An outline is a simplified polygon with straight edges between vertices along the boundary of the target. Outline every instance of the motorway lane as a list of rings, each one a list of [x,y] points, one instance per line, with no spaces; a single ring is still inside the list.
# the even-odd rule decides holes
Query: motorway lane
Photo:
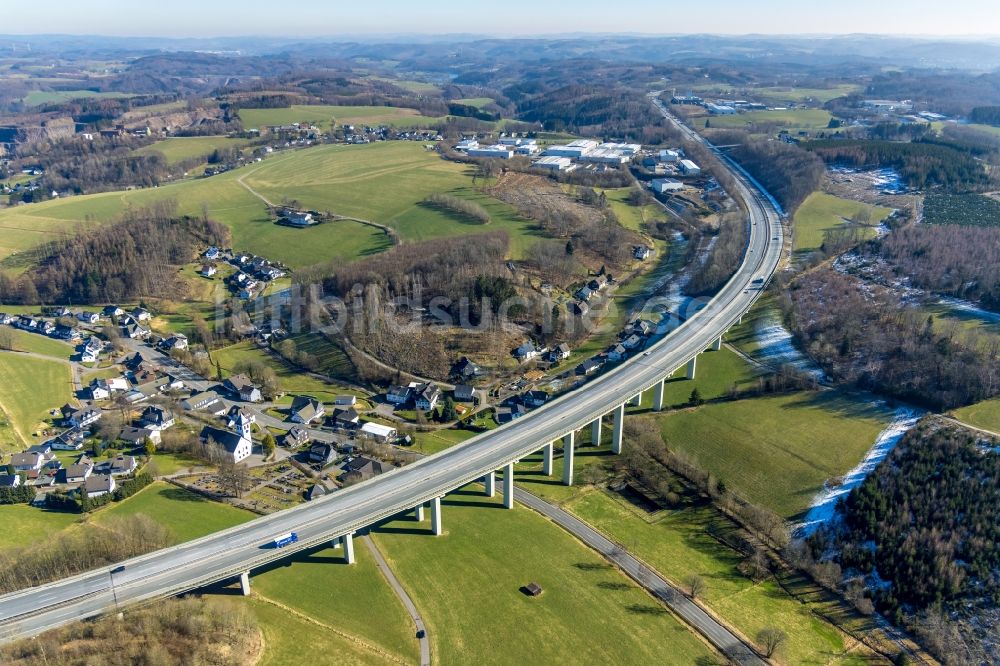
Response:
[[[749,286],[756,277],[769,277],[779,261],[781,249],[781,229],[777,212],[738,175],[740,192],[734,193],[745,200],[752,221],[744,264],[715,298],[678,328],[643,354],[504,427],[485,433],[451,449],[307,504],[264,517],[247,524],[125,562],[112,590],[108,569],[69,578],[26,591],[0,597],[0,641],[37,632],[70,620],[94,615],[114,608],[116,594],[119,603],[170,595],[233,577],[238,573],[367,526],[450,491],[529,454],[570,431],[580,429],[638,393],[653,386],[707,347],[739,318],[760,294]],[[279,551],[264,547],[271,538],[288,531],[297,531],[301,541]]]

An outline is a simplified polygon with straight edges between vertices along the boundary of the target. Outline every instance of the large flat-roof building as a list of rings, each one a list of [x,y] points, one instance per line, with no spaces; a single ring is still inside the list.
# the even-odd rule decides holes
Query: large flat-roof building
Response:
[[[605,164],[615,164],[619,165],[624,164],[630,161],[630,157],[625,155],[621,151],[613,149],[599,147],[577,158],[582,162]]]
[[[514,151],[511,147],[497,144],[489,146],[480,146],[468,149],[467,153],[469,157],[480,158],[490,158],[509,159],[513,157]]]
[[[547,148],[544,153],[545,156],[567,157],[578,159],[596,149],[599,145],[597,141],[592,140],[580,139],[564,145],[554,145]]]
[[[686,186],[682,183],[674,179],[665,178],[663,179],[654,179],[650,184],[650,189],[657,193],[661,194],[683,190]]]
[[[700,167],[692,161],[687,159],[679,161],[679,167],[682,173],[687,176],[695,176],[701,173]]]
[[[540,158],[533,163],[533,167],[556,171],[569,172],[577,167],[570,158],[566,157],[549,156],[545,156]]]

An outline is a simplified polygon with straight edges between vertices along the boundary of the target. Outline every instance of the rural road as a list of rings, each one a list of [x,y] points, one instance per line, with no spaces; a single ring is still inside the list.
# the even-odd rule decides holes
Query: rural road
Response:
[[[379,569],[407,611],[416,626],[419,636],[421,666],[431,666],[429,641],[424,623],[412,600],[402,586],[375,543],[368,535],[364,534],[359,537],[373,556]]]
[[[666,605],[731,660],[742,665],[764,666],[767,662],[762,659],[744,642],[652,569],[589,525],[566,511],[537,497],[515,486],[515,497],[517,501],[545,516],[614,563],[629,576]]]

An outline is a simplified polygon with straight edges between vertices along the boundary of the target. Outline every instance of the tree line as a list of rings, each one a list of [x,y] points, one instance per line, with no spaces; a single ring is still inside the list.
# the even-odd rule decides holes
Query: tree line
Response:
[[[179,288],[175,266],[193,261],[201,247],[209,245],[228,246],[229,228],[208,218],[174,217],[172,202],[164,202],[147,209],[127,213],[120,221],[87,230],[60,244],[50,247],[48,255],[39,266],[17,279],[0,275],[0,299],[9,303],[109,303],[148,297],[176,297]]]
[[[994,336],[979,336],[956,329],[936,330],[933,319],[906,305],[893,293],[872,288],[866,283],[828,268],[821,268],[802,275],[792,281],[782,300],[783,309],[791,328],[805,349],[829,375],[839,382],[923,405],[935,410],[945,410],[987,399],[1000,394],[1000,342]]]
[[[825,168],[821,160],[814,155],[794,145],[773,141],[747,140],[731,152],[732,158],[751,174],[782,206],[789,214],[793,213],[809,194],[817,189],[825,172]]]
[[[435,193],[427,196],[424,200],[425,204],[448,211],[482,224],[490,224],[491,218],[487,210],[478,203],[452,195],[444,193]]]
[[[874,167],[891,167],[897,169],[908,186],[919,189],[936,188],[954,192],[981,191],[990,187],[994,184],[989,172],[970,154],[949,146],[926,142],[909,142],[846,140],[814,140],[803,144],[805,148],[819,156],[828,164],[843,164],[859,168]]]

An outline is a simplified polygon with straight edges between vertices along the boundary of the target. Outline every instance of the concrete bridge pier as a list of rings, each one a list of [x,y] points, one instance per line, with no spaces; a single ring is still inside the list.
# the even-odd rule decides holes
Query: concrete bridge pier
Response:
[[[346,564],[355,564],[356,562],[353,540],[353,533],[347,533],[340,538],[344,549],[344,559]]]
[[[550,442],[544,446],[542,450],[543,456],[543,473],[547,476],[551,476],[553,471],[554,445],[553,442]]]
[[[686,371],[686,378],[690,380],[695,379],[696,374],[697,360],[697,356],[690,358],[687,364]]]
[[[514,494],[513,490],[514,472],[514,463],[510,463],[504,467],[503,478],[503,500],[505,508],[512,509],[514,508]]]
[[[436,497],[431,500],[431,522],[432,532],[434,536],[440,536],[443,532],[442,526],[441,503],[441,497]]]
[[[598,417],[591,425],[591,442],[593,446],[599,447],[601,443],[602,433],[602,417]]]
[[[574,446],[574,437],[575,433],[571,431],[563,437],[564,464],[563,471],[563,481],[564,485],[573,486]]]
[[[244,597],[250,595],[250,587],[249,570],[240,574],[240,581],[241,591]]]
[[[657,383],[654,388],[653,406],[652,404],[653,411],[657,412],[662,411],[664,399],[665,379]]]
[[[630,404],[633,406],[640,406],[642,401],[642,392],[640,392],[640,393],[636,395],[631,399]]]
[[[415,518],[417,522],[424,522],[424,504],[422,503],[415,507]]]
[[[723,339],[721,335],[716,339],[714,340],[711,349],[715,351],[721,351]]]
[[[611,446],[613,454],[620,454],[622,450],[623,434],[623,427],[625,408],[625,404],[616,407],[613,413],[613,433]]]
[[[484,476],[484,483],[485,495],[491,498],[495,496],[496,488],[496,471],[491,471]]]

